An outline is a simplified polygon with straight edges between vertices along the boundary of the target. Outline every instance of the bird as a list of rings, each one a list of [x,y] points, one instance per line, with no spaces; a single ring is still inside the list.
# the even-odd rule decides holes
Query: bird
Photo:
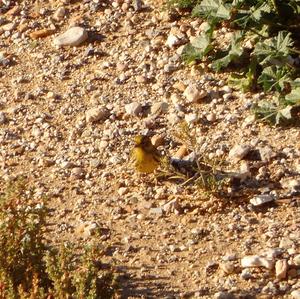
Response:
[[[141,173],[151,173],[155,171],[159,165],[161,159],[161,155],[157,149],[152,143],[150,137],[145,135],[139,135],[135,137],[135,144],[131,154],[135,167],[136,170]]]

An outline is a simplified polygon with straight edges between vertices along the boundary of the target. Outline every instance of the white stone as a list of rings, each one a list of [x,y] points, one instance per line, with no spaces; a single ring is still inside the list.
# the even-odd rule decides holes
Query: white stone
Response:
[[[76,26],[77,27],[72,27],[62,34],[54,38],[53,41],[54,45],[59,46],[77,46],[84,42],[88,37],[88,33],[87,32],[84,28]]]
[[[168,37],[166,42],[165,44],[169,47],[171,48],[174,47],[182,45],[185,41],[185,39],[184,39],[182,35],[182,37],[171,33]]]
[[[260,154],[261,160],[265,162],[269,162],[270,160],[276,156],[276,154],[272,149],[271,147],[267,146],[263,147],[258,148]]]
[[[245,280],[251,279],[253,275],[252,274],[249,270],[250,269],[243,269],[240,275],[241,278]]]
[[[54,19],[58,21],[63,19],[66,13],[66,11],[64,7],[59,7],[55,12],[53,16]]]
[[[163,205],[163,207],[162,207],[165,212],[174,212],[176,209],[177,211],[181,208],[180,207],[178,200],[176,198]]]
[[[228,155],[228,160],[235,161],[237,162],[238,161],[242,159],[248,154],[251,149],[251,146],[247,144],[237,144],[231,149]]]
[[[293,262],[296,266],[300,266],[300,254],[298,254],[294,257]]]
[[[282,259],[277,261],[276,260],[275,267],[276,278],[282,280],[280,279],[285,279],[286,277],[287,272],[288,268],[288,264],[286,259]]]
[[[250,199],[250,203],[254,206],[259,206],[272,201],[275,199],[270,195],[268,194],[262,194],[257,196],[256,196]]]
[[[272,269],[273,267],[273,262],[270,260],[260,256],[254,255],[250,256],[246,256],[241,259],[241,266],[244,268],[260,267],[264,267],[268,269]]]
[[[132,102],[132,103],[125,105],[125,109],[126,113],[130,115],[137,116],[141,113],[142,109],[142,105],[140,103],[136,102]]]
[[[291,292],[291,295],[293,299],[300,299],[300,290],[295,290]]]
[[[102,107],[95,107],[97,108],[92,108],[86,111],[85,113],[86,121],[89,123],[100,121],[102,121],[108,118],[109,114],[107,109]]]
[[[158,114],[167,112],[168,108],[168,106],[169,106],[167,102],[157,102],[159,103],[154,103],[151,107],[151,114]]]
[[[294,242],[290,239],[286,237],[283,237],[280,241],[279,247],[281,248],[288,249],[294,246]]]
[[[187,86],[183,94],[189,102],[196,102],[202,99],[207,96],[207,91],[203,90],[201,90],[194,84],[189,84],[191,85]]]
[[[1,28],[5,31],[10,31],[14,30],[17,26],[17,24],[13,22],[9,23],[8,23],[2,26]]]
[[[186,115],[185,116],[185,120],[188,124],[192,124],[196,123],[199,119],[198,115],[195,113],[191,113]]]

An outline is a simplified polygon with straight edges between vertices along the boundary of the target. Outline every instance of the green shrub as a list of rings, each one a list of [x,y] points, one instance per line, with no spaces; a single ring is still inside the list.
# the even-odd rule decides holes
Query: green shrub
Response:
[[[50,244],[46,244],[45,237],[46,218],[48,210],[43,199],[39,202],[30,199],[30,191],[28,191],[24,180],[20,179],[10,184],[0,196],[0,298],[89,298],[111,298],[114,292],[114,277],[112,271],[105,271],[101,269],[100,260],[102,256],[102,252],[97,243],[93,243],[83,248],[68,244],[62,244],[59,250]]]
[[[191,43],[185,46],[182,56],[183,60],[188,63],[205,60],[211,63],[212,69],[217,72],[227,69],[234,72],[228,77],[228,85],[245,91],[261,89],[265,92],[274,94],[278,98],[269,105],[259,104],[254,107],[256,116],[265,120],[277,123],[286,123],[293,120],[293,110],[298,110],[300,105],[299,84],[293,84],[299,77],[299,56],[300,4],[300,0],[271,0],[267,1],[261,0],[203,0],[190,2],[193,17],[199,17],[208,22],[207,28]],[[224,45],[214,38],[213,31],[224,25],[233,32],[231,44],[224,50]],[[288,98],[297,94],[292,103]],[[183,0],[173,1],[178,6]],[[265,117],[266,113],[273,116]],[[233,71],[239,68],[239,72]]]

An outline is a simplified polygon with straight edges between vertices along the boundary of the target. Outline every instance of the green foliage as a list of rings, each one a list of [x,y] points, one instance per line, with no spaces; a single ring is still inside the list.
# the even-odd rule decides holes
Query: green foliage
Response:
[[[255,114],[258,119],[265,120],[269,122],[277,125],[282,124],[287,124],[291,123],[295,120],[298,120],[293,118],[293,112],[300,107],[300,87],[296,87],[298,88],[293,89],[290,93],[285,96],[278,96],[273,102],[267,101],[263,101],[254,106],[253,110],[254,110]]]
[[[282,123],[281,119],[288,119],[293,117],[292,111],[293,103],[285,104],[289,101],[285,96],[289,91],[294,89],[299,73],[297,65],[293,63],[295,58],[299,59],[299,48],[300,26],[300,0],[271,0],[267,1],[261,0],[201,0],[194,4],[192,11],[192,16],[201,18],[207,21],[209,30],[204,30],[195,41],[185,46],[183,53],[183,60],[188,63],[206,60],[211,63],[212,69],[217,72],[230,68],[230,72],[239,67],[241,71],[231,74],[228,79],[228,84],[245,92],[260,88],[269,93],[278,93],[277,99],[268,105],[261,102],[258,115],[264,115],[262,119],[273,119],[276,114],[275,123]],[[213,34],[213,30],[221,26],[229,27],[234,33],[231,43],[224,52],[225,45],[216,40]]]
[[[180,9],[190,9],[194,7],[199,1],[197,0],[168,0],[167,3],[168,6],[171,7],[173,6]]]
[[[19,179],[18,181],[11,183],[0,197],[0,298],[14,299],[19,298],[101,298],[111,298],[114,291],[114,279],[111,271],[103,271],[99,266],[102,252],[95,243],[85,248],[64,245],[58,251],[54,246],[47,244],[44,238],[46,224],[46,216],[48,211],[43,200],[38,202],[31,200],[24,180]],[[82,254],[79,259],[77,253]]]
[[[242,32],[238,31],[237,33],[233,35],[231,45],[227,53],[227,55],[222,58],[213,61],[212,66],[213,70],[217,71],[218,72],[223,68],[225,68],[231,63],[237,62],[242,56],[244,52],[242,47],[241,44],[242,36]]]

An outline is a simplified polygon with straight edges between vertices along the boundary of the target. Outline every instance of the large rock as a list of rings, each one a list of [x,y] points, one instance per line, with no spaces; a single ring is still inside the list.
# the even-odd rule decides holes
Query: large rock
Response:
[[[53,41],[54,45],[59,46],[77,46],[84,42],[88,37],[88,33],[87,32],[84,28],[80,27],[72,27],[62,34],[54,38]]]

